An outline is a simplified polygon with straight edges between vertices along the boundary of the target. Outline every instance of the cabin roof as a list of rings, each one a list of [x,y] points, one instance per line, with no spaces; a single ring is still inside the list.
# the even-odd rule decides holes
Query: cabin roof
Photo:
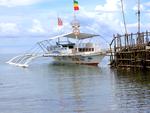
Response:
[[[84,39],[91,38],[96,36],[100,36],[98,35],[85,33],[80,33],[77,37],[79,39]],[[64,37],[71,38],[77,39],[76,38],[76,35],[73,33],[68,34],[64,35]]]

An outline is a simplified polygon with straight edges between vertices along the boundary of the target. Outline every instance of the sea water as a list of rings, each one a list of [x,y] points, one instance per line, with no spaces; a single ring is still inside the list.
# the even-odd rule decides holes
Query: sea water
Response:
[[[0,113],[150,113],[150,72],[137,72],[130,70],[119,70],[111,69],[108,64],[108,58],[106,57],[99,66],[100,67],[81,65],[54,65],[51,58],[44,58],[38,59],[32,62],[28,68],[23,68],[10,65],[5,63],[11,58],[17,55],[22,53],[27,50],[38,41],[44,38],[32,38],[34,37],[26,38],[27,37],[21,38],[2,38],[0,44],[0,102]]]

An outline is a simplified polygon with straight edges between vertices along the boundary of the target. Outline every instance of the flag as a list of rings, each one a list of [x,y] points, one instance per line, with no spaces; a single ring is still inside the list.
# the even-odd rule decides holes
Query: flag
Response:
[[[78,1],[74,0],[74,9],[75,11],[79,10]]]
[[[63,24],[63,23],[62,19],[58,17],[58,26],[62,26]]]

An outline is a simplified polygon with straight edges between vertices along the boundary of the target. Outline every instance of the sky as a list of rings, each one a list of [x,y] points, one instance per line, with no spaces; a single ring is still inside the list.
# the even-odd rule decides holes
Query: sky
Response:
[[[64,33],[72,31],[70,23],[72,22],[73,18],[74,11],[73,8],[73,0],[0,0],[0,36],[46,36],[58,34],[63,32]],[[81,32],[88,32],[95,33],[99,34],[104,37],[112,37],[112,35],[118,33],[120,34],[125,32],[123,22],[121,10],[121,4],[120,0],[76,0],[78,1],[80,10],[75,12],[77,19],[80,23],[81,27],[80,28]],[[137,8],[137,0],[123,0],[124,6],[125,18],[126,16],[127,29],[129,33],[133,32],[137,32],[137,14],[136,16]],[[145,31],[150,29],[150,1],[148,0],[141,0],[141,31]],[[61,30],[58,28],[57,21],[57,17],[61,18],[63,22],[63,26]]]

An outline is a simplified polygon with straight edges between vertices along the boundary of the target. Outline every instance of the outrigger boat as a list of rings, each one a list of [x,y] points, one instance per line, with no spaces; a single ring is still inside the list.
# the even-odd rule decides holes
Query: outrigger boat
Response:
[[[98,65],[104,57],[106,54],[106,52],[101,49],[99,44],[98,43],[94,43],[94,38],[99,37],[99,35],[95,34],[84,33],[80,33],[78,27],[79,29],[79,23],[76,22],[72,24],[73,30],[73,32],[57,36],[51,38],[47,40],[42,40],[44,41],[37,42],[37,47],[35,48],[41,48],[42,52],[38,52],[40,51],[34,48],[34,49],[32,52],[26,53],[22,55],[17,56],[8,61],[7,63],[15,65],[24,67],[28,67],[28,64],[34,59],[38,57],[51,57],[54,59],[54,63],[59,63],[64,64],[68,63],[79,64],[94,65]],[[36,52],[34,51],[35,49],[36,51]],[[93,38],[93,42],[92,40]]]
[[[76,36],[74,33],[69,33],[57,38],[58,38],[58,40],[55,45],[47,46],[47,51],[49,52],[43,55],[45,57],[53,57],[55,63],[70,63],[81,64],[94,65],[98,65],[101,61],[105,55],[105,53],[101,50],[99,45],[91,42],[82,42],[85,40],[93,38],[99,36],[99,35],[83,33],[78,33],[80,34]],[[76,41],[76,43],[71,42],[69,39],[75,39]],[[61,39],[65,38],[68,40],[66,41],[60,41],[60,37]]]
[[[34,59],[38,57],[51,57],[53,58],[55,63],[68,63],[79,64],[94,65],[98,65],[104,57],[106,54],[106,52],[101,50],[100,45],[95,43],[93,39],[93,43],[92,40],[94,37],[98,37],[100,36],[96,34],[82,33],[81,33],[79,28],[80,26],[79,22],[76,19],[75,15],[74,14],[74,19],[71,25],[72,25],[73,32],[53,37],[47,40],[42,40],[44,41],[37,42],[36,47],[30,52],[26,53],[22,55],[17,56],[8,61],[7,63],[15,65],[24,67],[28,67],[28,64]],[[78,5],[75,5],[74,9],[77,10],[80,8],[76,7]],[[77,4],[77,1],[74,1],[75,4]],[[37,49],[41,48],[40,49],[40,50]],[[42,53],[41,51],[42,49]]]

